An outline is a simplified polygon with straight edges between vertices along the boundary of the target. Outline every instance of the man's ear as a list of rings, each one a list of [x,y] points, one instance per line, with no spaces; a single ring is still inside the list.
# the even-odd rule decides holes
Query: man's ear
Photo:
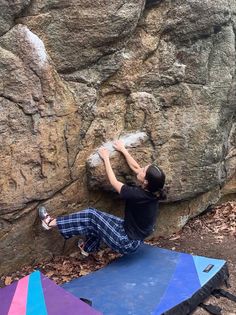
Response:
[[[145,178],[143,183],[145,187],[148,185],[148,182]]]

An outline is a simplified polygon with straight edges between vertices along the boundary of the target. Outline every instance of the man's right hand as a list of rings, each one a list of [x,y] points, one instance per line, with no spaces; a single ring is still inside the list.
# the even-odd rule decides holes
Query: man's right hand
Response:
[[[118,141],[114,141],[113,145],[116,150],[121,152],[124,156],[130,168],[137,174],[139,172],[140,168],[139,164],[135,161],[135,160],[130,154],[128,150],[126,149],[124,144],[122,140],[116,140]]]
[[[126,151],[124,143],[122,140],[116,140],[115,142],[114,140],[113,147],[118,151],[123,152],[125,149]]]

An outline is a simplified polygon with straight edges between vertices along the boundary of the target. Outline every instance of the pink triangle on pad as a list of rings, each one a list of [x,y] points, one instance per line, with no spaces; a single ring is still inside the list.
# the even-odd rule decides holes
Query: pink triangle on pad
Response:
[[[25,315],[26,313],[26,309],[28,292],[28,288],[29,276],[27,276],[19,280],[13,297],[9,310],[8,315]]]

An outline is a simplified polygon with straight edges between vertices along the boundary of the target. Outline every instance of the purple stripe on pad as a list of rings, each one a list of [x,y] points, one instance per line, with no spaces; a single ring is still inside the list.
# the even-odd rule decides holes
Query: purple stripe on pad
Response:
[[[83,302],[81,300],[65,290],[43,275],[41,273],[41,279],[45,302],[46,304],[48,315],[66,315],[64,314],[73,315],[102,315],[102,314]]]
[[[1,289],[0,290],[0,314],[3,315],[7,315],[9,311],[14,295],[18,282],[17,280],[16,282],[12,283],[12,284],[5,287]]]

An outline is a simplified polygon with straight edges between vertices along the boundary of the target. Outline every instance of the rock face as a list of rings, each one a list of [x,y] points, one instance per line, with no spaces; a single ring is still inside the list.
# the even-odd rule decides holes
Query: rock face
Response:
[[[115,51],[119,51],[123,46],[129,35],[135,30],[144,6],[144,0],[131,0],[127,1],[119,0],[114,1],[102,0],[97,1],[89,0],[71,0],[73,1],[59,0],[50,1],[48,0],[42,0],[40,1],[31,1],[27,8],[21,14],[17,21],[28,25],[30,29],[40,36],[47,45],[47,48],[54,61],[59,72],[72,75],[73,73],[78,79],[83,77],[83,70],[88,73],[91,64],[99,61],[102,73],[109,55],[113,55]],[[114,67],[114,61],[111,56],[111,66]],[[77,74],[76,71],[82,72]]]
[[[122,204],[112,192],[105,175],[102,162],[97,159],[95,150],[104,143],[113,151],[111,161],[117,175],[121,180],[130,181],[134,180],[123,158],[112,149],[111,141],[122,136],[126,141],[130,151],[141,165],[156,162],[165,170],[169,192],[167,202],[162,205],[156,234],[165,234],[178,230],[191,218],[219,200],[222,194],[235,194],[236,136],[236,54],[235,47],[236,19],[236,5],[234,0],[200,1],[187,0],[165,1],[154,1],[132,0],[124,1],[74,0],[70,1],[22,0],[13,5],[5,0],[0,6],[0,207],[0,274],[9,272],[19,266],[60,252],[62,246],[57,231],[49,232],[49,238],[40,228],[36,209],[39,204],[44,204],[56,215],[81,209],[89,204],[117,214],[122,214]]]

